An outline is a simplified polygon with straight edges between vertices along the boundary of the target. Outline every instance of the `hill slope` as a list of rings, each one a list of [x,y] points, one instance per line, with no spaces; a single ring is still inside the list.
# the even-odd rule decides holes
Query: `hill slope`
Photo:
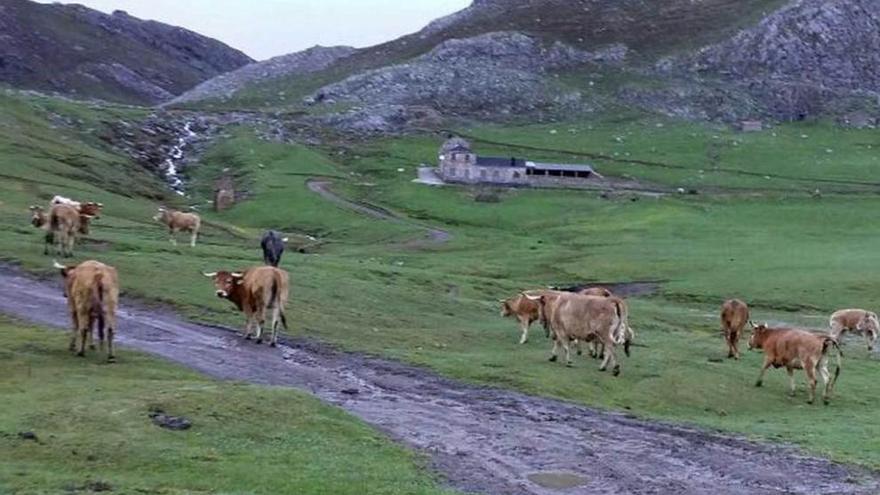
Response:
[[[153,21],[143,21],[119,10],[109,15],[78,5],[40,4],[26,0],[1,0],[0,8],[0,80],[16,87],[57,92],[73,96],[92,97],[128,103],[153,104],[167,100],[211,77],[240,67],[252,61],[244,54],[220,42],[181,28]]]

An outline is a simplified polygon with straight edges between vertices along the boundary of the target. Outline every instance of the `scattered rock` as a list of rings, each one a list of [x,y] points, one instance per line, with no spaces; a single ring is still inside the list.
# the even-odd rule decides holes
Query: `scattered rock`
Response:
[[[192,425],[191,421],[184,417],[171,416],[164,413],[164,411],[158,410],[154,410],[148,414],[154,424],[163,428],[177,431],[190,429]]]
[[[360,393],[359,389],[355,388],[347,388],[341,390],[341,393],[348,395],[356,395]]]
[[[18,435],[19,438],[25,440],[38,441],[38,437],[37,436],[34,432],[30,431],[26,431],[22,432],[19,432]]]

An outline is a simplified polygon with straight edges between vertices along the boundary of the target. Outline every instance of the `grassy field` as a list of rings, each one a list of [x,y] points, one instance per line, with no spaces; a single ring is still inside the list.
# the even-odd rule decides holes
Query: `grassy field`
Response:
[[[124,366],[109,366],[94,356],[84,360],[71,359],[65,348],[66,336],[60,332],[22,326],[6,320],[0,321],[0,393],[4,397],[0,413],[0,492],[21,494],[114,492],[121,493],[178,494],[203,493],[244,494],[310,493],[447,494],[421,472],[421,461],[348,415],[306,395],[286,390],[215,381],[156,359],[129,352]],[[157,409],[192,420],[193,427],[182,432],[162,429],[152,423],[147,414]],[[20,438],[21,432],[34,432],[36,440]]]
[[[434,163],[439,140],[428,135],[362,143],[340,156],[335,150],[265,143],[243,128],[207,152],[203,167],[193,170],[193,204],[204,204],[210,182],[223,167],[233,165],[252,198],[224,214],[207,213],[204,240],[194,249],[170,246],[163,231],[148,219],[156,204],[112,186],[92,186],[89,178],[105,170],[101,160],[88,160],[85,167],[68,169],[63,161],[80,137],[22,148],[17,144],[42,134],[42,119],[26,120],[25,137],[13,139],[0,128],[0,162],[7,177],[1,184],[0,224],[9,233],[0,240],[1,251],[28,269],[47,273],[50,260],[42,255],[39,233],[27,224],[27,205],[59,193],[104,201],[106,214],[77,255],[77,259],[97,258],[118,266],[125,293],[170,303],[197,320],[240,326],[241,318],[229,305],[217,299],[199,271],[243,267],[259,263],[258,236],[263,227],[274,227],[292,233],[305,254],[289,250],[282,264],[292,275],[291,333],[418,364],[466,381],[512,388],[596,406],[798,444],[816,453],[880,468],[880,428],[873,419],[880,401],[873,391],[878,363],[856,340],[845,346],[846,361],[832,406],[806,406],[803,389],[796,399],[787,398],[785,373],[770,373],[763,389],[752,387],[761,357],[748,352],[740,362],[718,361],[727,353],[718,331],[717,311],[724,298],[738,296],[752,304],[754,319],[826,326],[828,313],[841,306],[875,307],[879,284],[868,268],[879,264],[873,214],[880,206],[875,176],[880,142],[872,131],[843,131],[825,123],[792,124],[754,135],[657,119],[625,117],[600,121],[518,128],[476,127],[459,130],[478,139],[478,152],[523,155],[540,160],[580,161],[590,156],[604,175],[629,175],[650,184],[697,189],[701,194],[654,197],[620,194],[603,200],[598,194],[575,191],[501,190],[498,203],[474,202],[474,189],[434,188],[412,183],[418,163]],[[550,346],[536,329],[529,344],[518,347],[516,324],[499,318],[496,300],[522,289],[558,283],[646,281],[658,281],[658,292],[630,299],[632,324],[639,344],[618,379],[596,371],[597,363],[581,358],[572,370],[546,362]],[[452,233],[446,244],[425,243],[423,231],[408,225],[370,219],[330,204],[305,188],[310,176],[333,177],[335,190],[351,198],[376,203]],[[109,174],[127,170],[121,158],[107,169]],[[24,119],[33,113],[11,114],[4,105],[5,119]],[[54,157],[43,159],[37,154],[51,144]],[[89,146],[80,153],[103,154]]]

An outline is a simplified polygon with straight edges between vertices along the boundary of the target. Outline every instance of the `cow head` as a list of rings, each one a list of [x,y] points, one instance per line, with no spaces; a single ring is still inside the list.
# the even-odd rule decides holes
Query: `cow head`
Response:
[[[500,313],[502,317],[508,317],[513,313],[512,309],[510,305],[512,299],[500,299],[498,300],[501,305],[501,313]]]
[[[228,299],[235,290],[237,286],[243,283],[244,274],[239,272],[217,271],[219,272],[203,273],[203,275],[213,279],[217,297]]]
[[[755,349],[761,349],[767,333],[768,331],[768,327],[766,323],[762,323],[755,325],[752,321],[748,321],[753,330],[748,343],[750,350]]]
[[[32,213],[31,224],[35,227],[40,228],[47,224],[47,217],[42,207],[33,205],[28,208]]]
[[[878,338],[878,334],[880,334],[880,322],[878,322],[878,317],[876,313],[868,311],[863,318],[857,325],[857,330],[862,331],[868,340],[868,350],[872,351],[875,343]]]
[[[87,216],[91,218],[99,218],[102,212],[103,204],[94,202],[87,202],[81,204],[79,208],[80,215]]]
[[[68,297],[70,291],[70,287],[74,278],[75,266],[66,266],[59,263],[55,260],[53,260],[53,267],[59,270],[61,275],[64,279],[64,289],[63,293],[64,297]]]
[[[159,207],[156,215],[152,216],[154,221],[158,221],[164,223],[168,223],[168,219],[172,213],[164,207]]]

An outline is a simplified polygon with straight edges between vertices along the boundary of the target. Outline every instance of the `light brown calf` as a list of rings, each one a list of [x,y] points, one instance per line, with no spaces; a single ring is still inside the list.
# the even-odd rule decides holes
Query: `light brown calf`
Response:
[[[743,329],[749,320],[749,308],[743,301],[736,299],[732,299],[724,302],[721,311],[721,325],[728,348],[728,358],[739,359],[740,355],[738,348],[738,343],[742,333]]]
[[[527,295],[536,296],[544,294],[551,294],[557,292],[552,290],[533,290],[523,292],[507,299],[498,300],[501,304],[501,317],[514,317],[519,321],[521,330],[521,337],[518,343],[523,344],[528,341],[528,334],[531,324],[540,319],[540,312],[538,302],[528,298]],[[549,335],[549,328],[545,324],[545,330],[548,337]]]
[[[81,219],[78,210],[72,206],[64,204],[53,205],[48,216],[48,230],[51,235],[51,239],[56,249],[56,253],[66,257],[73,257],[73,250],[76,240],[77,235],[81,227]],[[50,236],[47,236],[45,241],[49,242]]]
[[[272,333],[270,344],[273,348],[277,343],[277,333],[279,321],[286,331],[287,327],[284,308],[289,297],[289,277],[286,271],[270,266],[263,266],[250,269],[244,272],[234,272],[222,271],[203,274],[213,279],[217,296],[229,300],[235,304],[237,308],[245,313],[246,323],[244,334],[244,339],[250,339],[252,333],[256,334],[256,343],[262,343],[262,327],[265,323],[267,309],[272,311],[272,318],[271,323]]]
[[[815,398],[815,391],[817,383],[816,374],[819,373],[824,383],[823,400],[826,405],[829,403],[834,385],[840,373],[842,353],[835,339],[825,335],[818,335],[805,330],[784,327],[780,328],[771,328],[764,324],[753,326],[753,331],[749,341],[749,348],[763,349],[764,355],[764,362],[755,386],[762,386],[764,374],[769,367],[785,367],[790,379],[790,395],[794,396],[796,388],[793,372],[796,369],[804,369],[809,387],[808,403],[812,404]],[[833,377],[828,370],[828,350],[832,346],[838,351],[837,364]]]
[[[872,351],[876,341],[880,332],[880,324],[876,313],[860,309],[843,309],[833,313],[830,318],[830,336],[840,342],[840,337],[847,331],[862,333],[865,338],[868,350]]]
[[[72,322],[72,336],[69,347],[71,351],[76,350],[79,342],[77,356],[84,356],[86,341],[90,342],[90,348],[94,349],[93,329],[97,330],[101,348],[103,349],[106,329],[107,357],[109,362],[115,362],[113,342],[116,330],[116,311],[119,293],[118,278],[116,268],[91,260],[75,266],[64,266],[54,261],[54,267],[60,270],[64,280],[65,293]]]
[[[539,301],[542,316],[548,323],[555,337],[550,361],[556,361],[560,344],[566,352],[566,364],[571,366],[571,360],[569,343],[574,340],[583,341],[599,340],[605,347],[605,357],[600,367],[603,372],[610,365],[616,377],[620,372],[620,366],[617,362],[615,354],[615,346],[625,342],[628,315],[626,306],[621,299],[614,297],[603,297],[583,296],[571,293],[561,293],[528,298]]]
[[[159,208],[158,213],[152,218],[156,221],[159,221],[168,227],[172,244],[177,245],[175,234],[180,231],[192,233],[190,243],[191,247],[195,247],[201,222],[199,215],[192,213],[187,213],[163,208]]]

